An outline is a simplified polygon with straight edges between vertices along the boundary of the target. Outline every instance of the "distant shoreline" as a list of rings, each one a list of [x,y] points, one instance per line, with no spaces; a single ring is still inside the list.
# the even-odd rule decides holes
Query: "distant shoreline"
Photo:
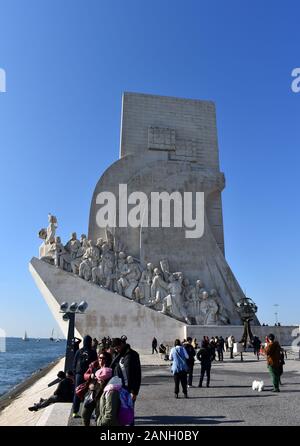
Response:
[[[54,368],[63,357],[61,356],[44,367],[34,372],[27,378],[20,383],[15,386],[10,390],[2,395],[0,398],[0,413],[8,406],[26,390],[30,387],[37,381],[46,375],[50,370]]]

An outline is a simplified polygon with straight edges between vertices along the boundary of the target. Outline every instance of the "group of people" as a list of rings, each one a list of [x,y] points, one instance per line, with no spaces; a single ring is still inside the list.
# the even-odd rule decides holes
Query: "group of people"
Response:
[[[56,380],[49,385],[58,383],[57,389],[49,399],[42,399],[28,409],[34,412],[56,402],[73,402],[72,415],[75,419],[81,417],[85,426],[89,426],[94,412],[97,426],[111,426],[134,425],[134,406],[141,384],[141,367],[139,355],[127,342],[127,337],[113,338],[105,337],[99,342],[88,335],[83,338],[83,347],[79,349],[80,339],[74,339],[74,344],[78,347],[74,357],[73,370],[58,373]],[[204,336],[199,350],[197,340],[189,337],[182,342],[177,338],[168,355],[168,359],[172,362],[171,369],[175,385],[174,390],[175,398],[179,397],[180,383],[184,397],[188,398],[188,388],[193,386],[193,373],[196,358],[201,365],[198,387],[202,388],[205,375],[206,375],[206,387],[210,387],[210,375],[212,363],[218,353],[218,361],[223,361],[223,353],[227,348],[232,356],[233,335],[223,340],[222,336],[211,338]],[[279,392],[280,379],[283,372],[284,356],[284,351],[272,333],[267,338],[264,349],[270,374],[272,379],[274,392]],[[255,337],[252,341],[255,354],[260,350],[261,341]],[[152,341],[152,353],[157,352],[158,340],[154,337]],[[167,347],[160,343],[159,352],[165,355],[167,351]],[[81,416],[78,412],[82,404]]]
[[[170,352],[169,358],[172,362],[171,371],[173,375],[175,385],[174,390],[175,398],[179,398],[179,388],[181,384],[183,394],[185,398],[188,398],[188,387],[193,387],[193,373],[195,361],[195,356],[201,364],[200,378],[198,387],[202,387],[202,385],[205,374],[207,378],[206,385],[208,388],[210,384],[210,373],[212,361],[215,359],[215,349],[208,337],[204,336],[200,349],[197,352],[192,344],[193,338],[189,337],[181,343],[180,339],[176,339],[173,347]]]
[[[195,361],[196,357],[201,365],[198,387],[202,387],[204,378],[206,374],[206,387],[210,387],[210,375],[212,363],[216,358],[216,352],[218,355],[218,361],[223,361],[223,351],[230,351],[230,358],[233,358],[233,347],[235,340],[233,336],[230,336],[224,340],[222,336],[211,338],[204,336],[199,350],[194,349],[192,337],[189,337],[182,342],[178,339],[175,340],[174,346],[170,352],[169,358],[172,362],[171,371],[174,377],[174,381],[175,385],[174,390],[175,398],[179,397],[179,386],[181,382],[183,396],[188,399],[188,387],[193,387],[193,372]],[[279,386],[281,382],[281,376],[283,372],[283,366],[285,363],[285,351],[275,339],[274,334],[270,334],[266,339],[264,350],[268,368],[272,380],[274,393],[280,391]],[[261,342],[256,335],[252,340],[252,345],[254,349],[254,353],[259,357],[261,346]]]
[[[110,339],[105,338],[95,347],[95,341],[88,335],[83,338],[83,347],[77,350],[74,358],[73,371],[58,373],[59,384],[54,394],[46,400],[41,401],[28,409],[34,411],[56,402],[73,402],[72,413],[73,418],[82,418],[84,426],[89,426],[92,415],[95,411],[96,422],[97,426],[111,426],[134,425],[134,406],[141,384],[141,367],[139,355],[127,342],[126,336]],[[81,415],[78,413],[82,405]]]

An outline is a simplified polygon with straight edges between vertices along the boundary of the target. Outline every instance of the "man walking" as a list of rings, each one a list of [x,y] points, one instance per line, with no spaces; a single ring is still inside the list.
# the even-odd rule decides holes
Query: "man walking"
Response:
[[[154,354],[154,350],[157,354],[158,353],[157,348],[158,342],[156,338],[154,337],[152,341],[152,354]]]

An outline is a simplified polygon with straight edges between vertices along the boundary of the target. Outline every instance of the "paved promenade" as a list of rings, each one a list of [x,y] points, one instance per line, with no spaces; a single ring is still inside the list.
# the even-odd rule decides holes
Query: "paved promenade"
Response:
[[[277,425],[285,426],[300,425],[300,361],[290,356],[284,367],[283,383],[280,394],[272,393],[271,381],[266,366],[266,360],[257,361],[252,353],[246,353],[244,357],[244,362],[240,362],[240,356],[231,361],[226,353],[224,363],[214,362],[212,367],[210,388],[198,388],[200,365],[196,363],[194,371],[194,387],[189,389],[189,399],[184,399],[182,393],[177,401],[174,397],[174,384],[170,369],[170,363],[162,360],[159,355],[141,354],[142,372],[143,379],[139,397],[136,404],[136,425],[150,426],[179,425],[191,426],[195,425],[208,426],[250,426]],[[30,412],[26,409],[41,397],[45,398],[54,392],[54,387],[48,389],[47,384],[55,378],[57,371],[63,369],[63,360],[45,376],[28,388],[8,405],[0,414],[0,426],[15,425],[38,425],[45,409],[37,412]],[[260,393],[252,391],[252,383],[254,379],[265,380],[265,390]],[[71,425],[81,425],[81,418],[71,421]]]
[[[300,361],[295,360],[291,357],[286,362],[282,379],[283,385],[279,394],[271,393],[272,387],[265,360],[256,361],[253,353],[248,353],[244,355],[245,362],[241,362],[239,355],[233,360],[228,359],[228,354],[225,354],[225,362],[213,362],[211,374],[211,388],[205,388],[194,387],[189,389],[189,399],[184,399],[182,393],[177,401],[174,397],[174,386],[172,377],[168,366],[143,367],[143,377],[141,391],[136,406],[136,425],[197,425],[234,426],[293,425],[300,425]],[[264,380],[266,389],[260,393],[251,389],[253,379]],[[194,371],[194,385],[197,386],[199,381],[200,366],[197,361]]]

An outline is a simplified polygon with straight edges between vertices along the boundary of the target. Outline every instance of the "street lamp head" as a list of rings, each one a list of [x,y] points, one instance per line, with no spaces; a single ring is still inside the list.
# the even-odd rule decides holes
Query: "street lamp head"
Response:
[[[242,320],[252,319],[257,311],[257,307],[255,303],[254,303],[252,299],[245,297],[246,298],[241,298],[236,304],[236,308],[241,317]]]
[[[62,317],[64,321],[68,321],[69,320],[69,316],[66,312]]]
[[[84,313],[88,306],[87,302],[86,301],[82,301],[78,306],[77,310],[82,313]]]
[[[69,308],[69,311],[75,313],[78,307],[78,304],[76,302],[72,302]]]
[[[68,308],[68,304],[67,302],[63,302],[60,306],[60,310],[63,312],[66,312]]]

